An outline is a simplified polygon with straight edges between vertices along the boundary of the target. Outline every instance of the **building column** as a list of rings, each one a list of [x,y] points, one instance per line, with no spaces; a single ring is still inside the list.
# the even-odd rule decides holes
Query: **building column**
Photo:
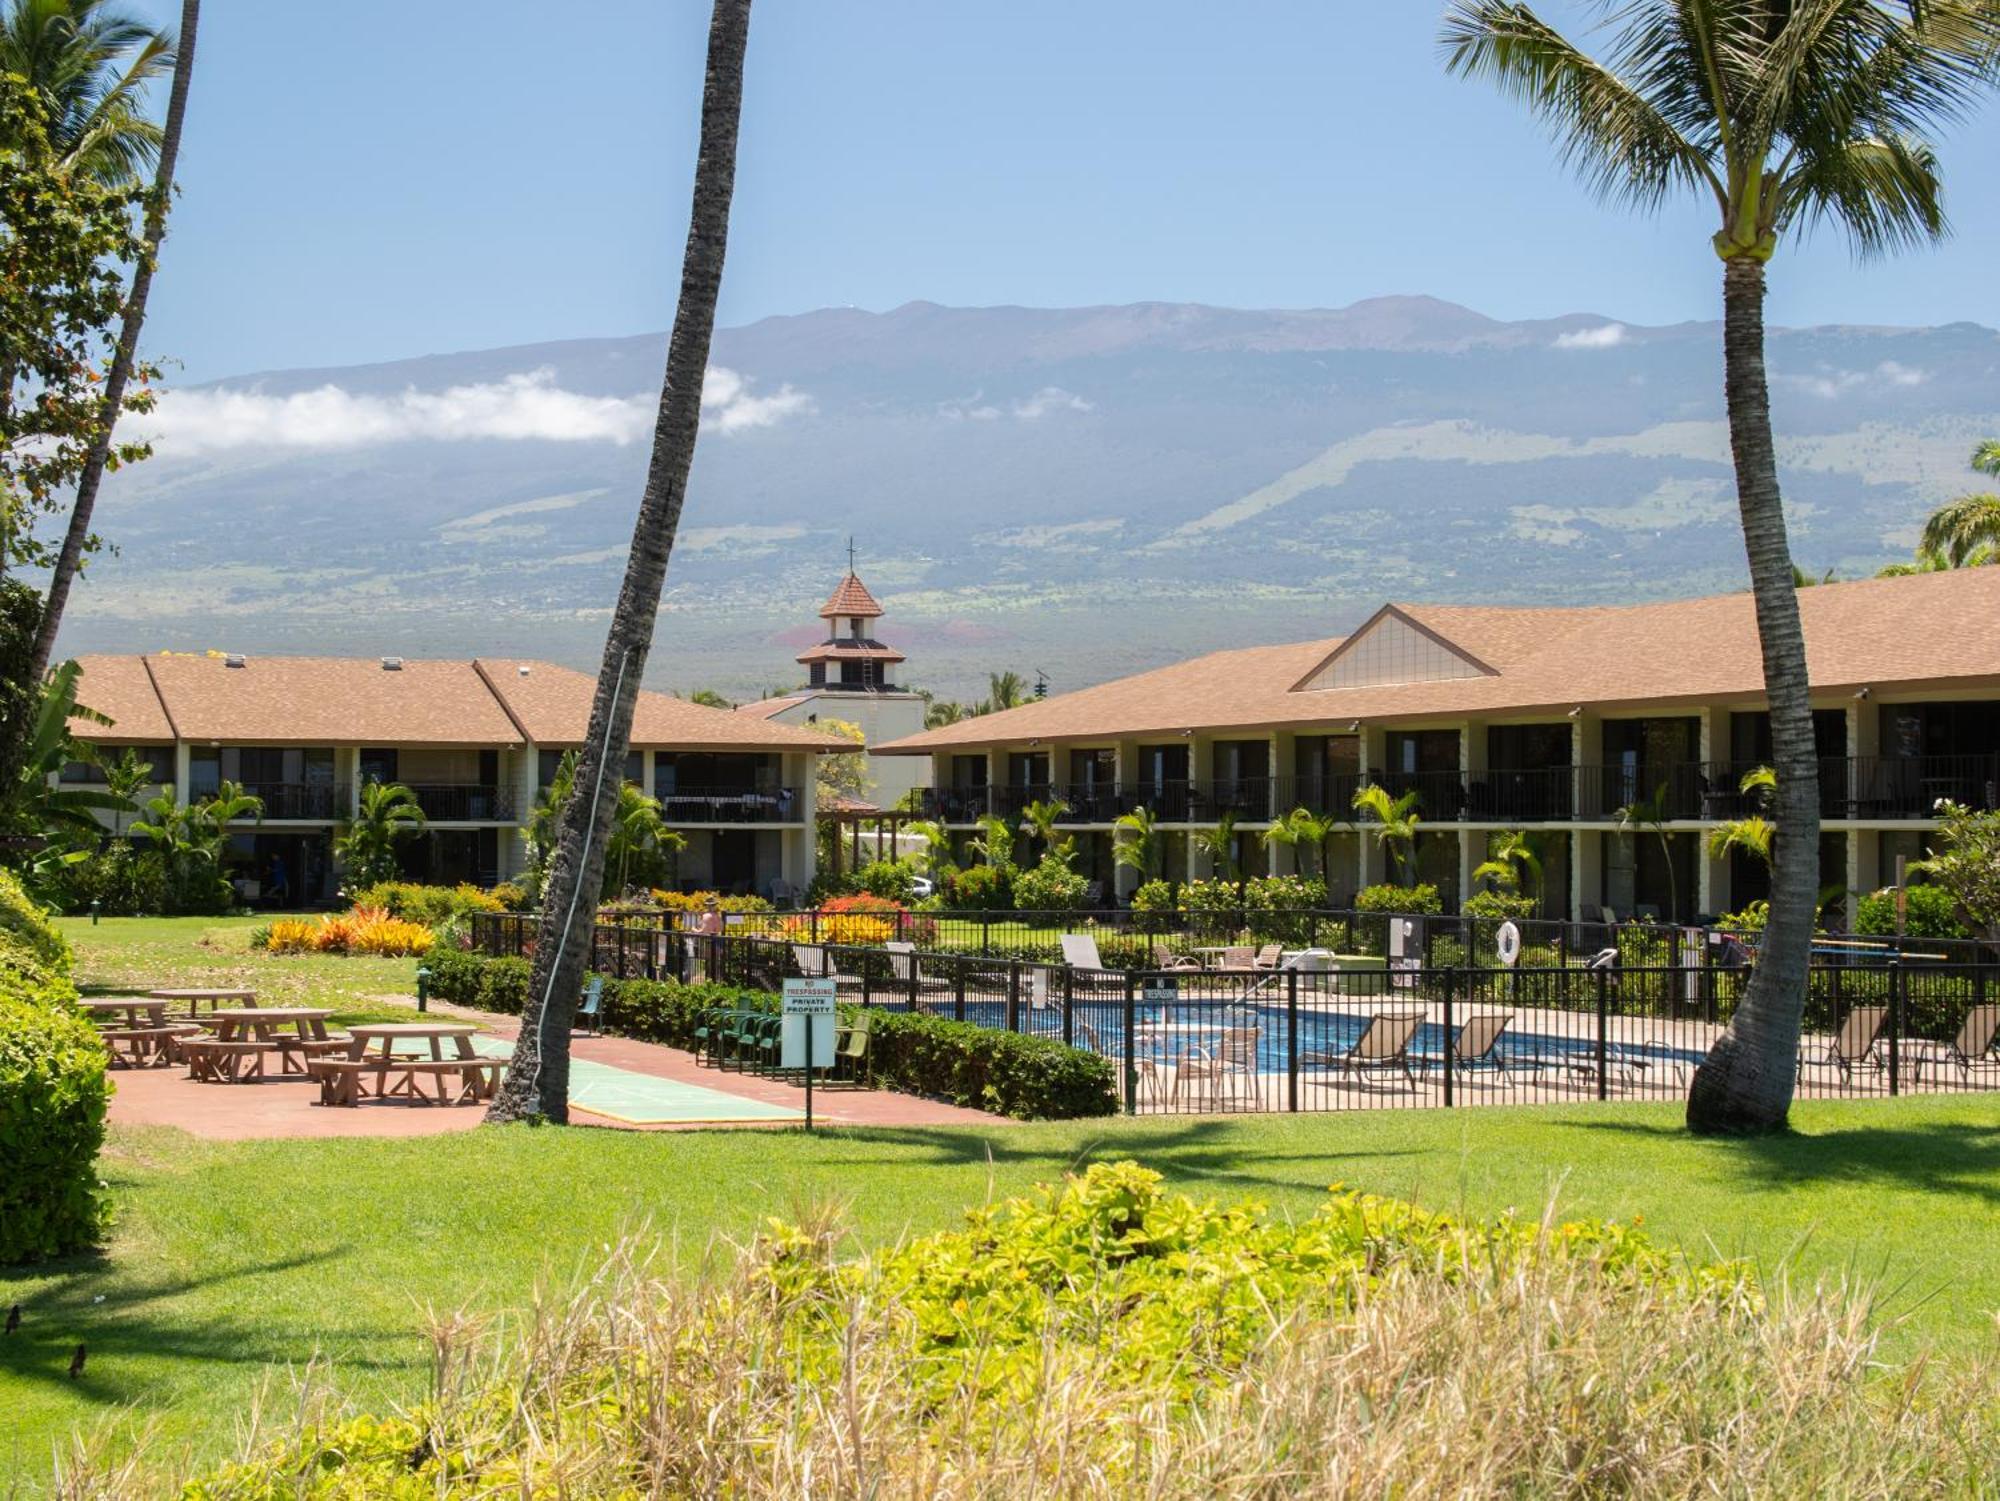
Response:
[[[1373,825],[1356,817],[1356,827],[1359,833],[1359,886],[1363,888],[1386,882],[1387,854],[1373,832]],[[1384,765],[1386,758],[1386,734],[1379,726],[1363,725],[1357,736],[1357,753],[1359,777],[1364,786],[1373,780],[1377,769]]]
[[[185,740],[177,740],[174,745],[174,762],[172,795],[178,804],[186,806],[189,801],[191,766],[191,747]],[[336,751],[336,759],[341,755],[342,751]]]
[[[1571,865],[1571,920],[1582,921],[1586,907],[1594,908],[1602,905],[1604,841],[1608,835],[1597,829],[1578,829],[1573,842]]]

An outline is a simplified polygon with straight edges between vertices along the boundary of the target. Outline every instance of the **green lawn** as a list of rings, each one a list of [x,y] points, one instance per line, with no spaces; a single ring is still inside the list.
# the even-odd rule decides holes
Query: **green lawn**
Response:
[[[77,978],[80,985],[130,989],[240,985],[255,989],[264,1005],[324,1005],[334,1010],[337,1026],[359,1021],[404,1019],[414,994],[417,960],[325,955],[280,955],[249,949],[250,932],[268,922],[268,917],[242,918],[107,918],[94,925],[86,918],[58,919],[57,925],[78,953]]]
[[[169,1438],[221,1448],[271,1368],[327,1356],[342,1388],[365,1399],[416,1394],[424,1382],[423,1311],[520,1307],[537,1280],[565,1281],[621,1232],[665,1237],[685,1265],[723,1236],[747,1236],[766,1215],[837,1199],[860,1245],[949,1224],[961,1208],[1094,1159],[1134,1156],[1188,1187],[1304,1212],[1333,1181],[1474,1212],[1539,1211],[1553,1196],[1567,1214],[1644,1220],[1662,1241],[1876,1283],[1906,1323],[1891,1339],[1900,1354],[1929,1341],[1962,1348],[1993,1341],[2000,1275],[2000,1098],[1974,1096],[1800,1105],[1795,1136],[1759,1143],[1695,1142],[1679,1130],[1676,1106],[1615,1105],[941,1129],[653,1134],[518,1128],[403,1141],[205,1143],[168,1130],[115,1131],[104,1166],[120,1219],[103,1255],[53,1267],[0,1273],[0,1304],[22,1304],[23,1329],[0,1343],[0,1495],[10,1474],[45,1475],[49,1446],[80,1424],[158,1420]],[[77,934],[87,979],[113,963],[170,964],[172,930],[104,932]],[[321,961],[380,965],[375,978],[313,980],[319,994],[350,984],[356,997],[396,990],[383,961]],[[220,926],[217,967],[272,966],[226,947],[235,925]],[[79,1339],[92,1351],[85,1380],[72,1384],[63,1372]]]

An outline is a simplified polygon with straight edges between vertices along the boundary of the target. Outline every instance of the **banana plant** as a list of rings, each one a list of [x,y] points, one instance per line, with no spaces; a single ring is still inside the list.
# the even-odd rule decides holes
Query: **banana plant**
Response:
[[[112,789],[61,784],[58,776],[66,765],[75,761],[95,761],[95,752],[71,733],[70,722],[77,720],[109,727],[112,719],[76,702],[77,686],[83,671],[75,661],[68,661],[53,669],[46,680],[26,741],[22,765],[11,794],[8,822],[13,832],[70,845],[85,842],[95,845],[104,831],[95,814],[101,811],[119,815],[137,811],[130,797]]]

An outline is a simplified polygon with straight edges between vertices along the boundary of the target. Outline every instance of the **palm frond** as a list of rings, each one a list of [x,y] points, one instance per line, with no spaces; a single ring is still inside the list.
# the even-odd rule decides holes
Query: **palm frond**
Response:
[[[1561,159],[1599,196],[1645,209],[1657,208],[1676,188],[1710,187],[1721,204],[1727,196],[1704,154],[1640,88],[1580,50],[1523,4],[1502,0],[1453,0],[1439,36],[1447,70],[1462,77],[1488,79],[1504,93],[1521,101],[1551,129]]]
[[[1988,439],[1981,442],[1975,449],[1971,459],[1971,467],[1977,472],[2000,478],[2000,439]]]
[[[1889,136],[1854,140],[1804,159],[1779,185],[1778,226],[1801,216],[1807,224],[1828,223],[1845,231],[1858,257],[1867,258],[1936,241],[1948,232],[1936,155],[1928,143],[1914,138]]]
[[[1979,493],[1959,497],[1940,506],[1926,521],[1919,543],[1919,552],[1940,555],[1954,567],[1964,566],[1979,549],[2000,547],[2000,495]]]

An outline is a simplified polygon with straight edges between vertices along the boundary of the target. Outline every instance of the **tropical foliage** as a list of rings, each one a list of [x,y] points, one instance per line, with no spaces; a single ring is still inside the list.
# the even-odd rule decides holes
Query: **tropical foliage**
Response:
[[[377,957],[420,956],[428,953],[436,940],[432,928],[423,923],[393,916],[384,908],[357,905],[347,913],[326,915],[316,920],[280,918],[270,924],[264,946],[271,952],[367,955]]]
[[[1346,824],[1333,814],[1319,814],[1301,806],[1294,808],[1273,822],[1263,836],[1268,843],[1292,848],[1303,857],[1306,874],[1326,878],[1330,869],[1329,842]]]
[[[1670,785],[1663,781],[1649,794],[1638,797],[1617,809],[1615,816],[1620,832],[1628,837],[1650,832],[1658,842],[1669,888],[1668,918],[1676,921],[1680,914],[1677,874],[1671,836],[1667,825],[1671,822]],[[1749,791],[1749,779],[1745,778],[1745,790]]]
[[[262,821],[263,800],[245,792],[238,783],[224,780],[215,793],[186,806],[178,803],[170,792],[163,792],[143,805],[144,818],[132,822],[130,834],[147,842],[148,852],[161,860],[164,878],[164,910],[170,914],[220,913],[235,906],[235,896],[225,873],[230,839],[238,823]]]
[[[1153,880],[1158,874],[1163,836],[1157,826],[1157,818],[1150,808],[1140,807],[1119,816],[1114,822],[1113,859],[1117,866],[1136,870],[1141,884]]]
[[[1916,868],[1931,884],[1949,894],[1956,904],[1960,920],[1988,940],[2000,939],[2000,812],[1978,812],[1946,799],[1935,808],[1940,822],[1935,844]]]
[[[1419,812],[1420,794],[1414,789],[1394,798],[1380,785],[1369,784],[1356,789],[1351,805],[1366,820],[1378,842],[1390,857],[1397,875],[1406,882],[1415,875],[1415,845],[1422,819]]]
[[[403,841],[423,828],[426,820],[414,791],[402,784],[371,782],[360,788],[356,818],[339,829],[334,842],[335,857],[341,864],[345,889],[350,892],[396,880],[402,871],[398,850]]]

